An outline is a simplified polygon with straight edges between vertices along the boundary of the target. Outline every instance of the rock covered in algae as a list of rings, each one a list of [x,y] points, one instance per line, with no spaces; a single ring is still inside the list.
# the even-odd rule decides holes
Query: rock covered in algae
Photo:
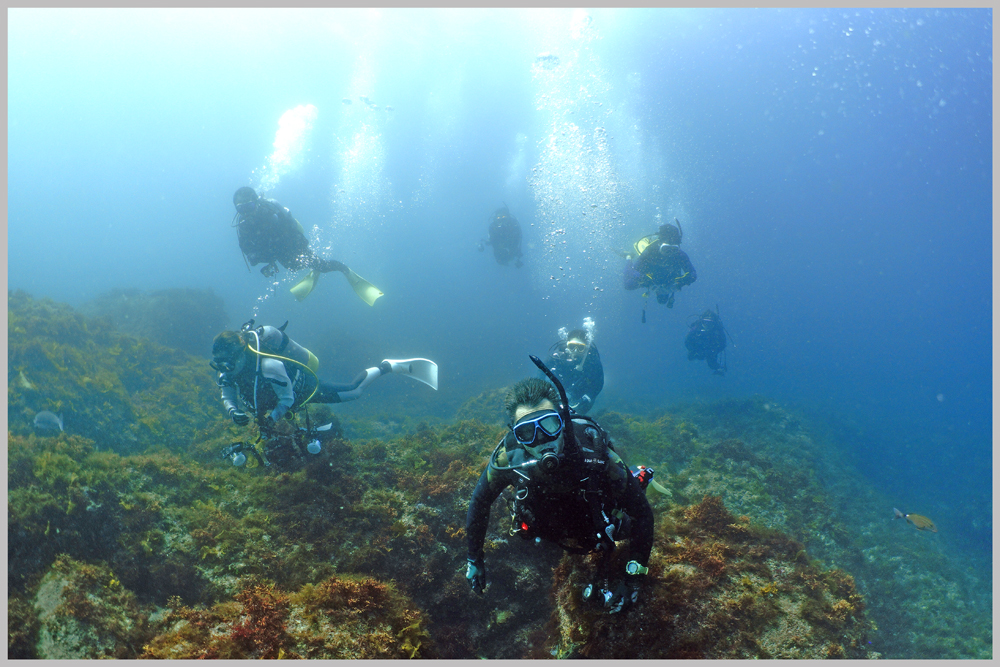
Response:
[[[229,318],[225,311],[223,301],[212,289],[172,288],[147,292],[134,289],[118,289],[107,292],[80,307],[81,312],[87,316],[106,318],[119,331],[151,340],[164,346],[181,350],[200,357],[209,357],[214,336],[227,327]]]
[[[624,614],[610,615],[600,607],[582,602],[581,591],[592,580],[594,557],[565,556],[556,570],[553,591],[556,606],[549,624],[547,641],[535,649],[537,655],[592,659],[661,659],[666,658],[755,659],[878,658],[868,649],[867,634],[872,625],[864,616],[865,605],[850,576],[839,570],[822,570],[808,559],[800,544],[776,531],[752,525],[747,517],[733,517],[717,497],[705,497],[700,504],[675,508],[660,521],[648,571],[636,604]]]
[[[125,589],[110,570],[104,566],[81,563],[66,556],[60,556],[42,579],[34,600],[38,621],[36,652],[40,659],[76,659],[121,658],[134,656],[144,632],[144,622],[133,594]]]
[[[102,448],[127,453],[153,446],[186,447],[208,428],[220,429],[226,424],[213,374],[203,359],[113,329],[106,320],[86,318],[68,306],[45,299],[34,299],[22,290],[8,294],[8,411],[10,432],[22,435],[35,432],[34,417],[43,410],[63,415],[65,433],[84,435]]]
[[[146,644],[141,657],[167,659],[264,659],[287,658],[340,659],[436,658],[421,612],[410,599],[398,591],[394,585],[369,577],[333,576],[315,585],[308,584],[294,594],[287,594],[271,584],[259,583],[249,586],[238,593],[233,601],[218,603],[207,609],[192,609],[174,598],[169,609],[158,621],[161,632]]]

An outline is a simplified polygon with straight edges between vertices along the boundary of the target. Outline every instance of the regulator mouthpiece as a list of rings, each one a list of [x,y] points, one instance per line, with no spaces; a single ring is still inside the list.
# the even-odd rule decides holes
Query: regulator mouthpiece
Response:
[[[560,464],[559,457],[554,453],[549,452],[543,455],[539,463],[544,472],[550,474],[556,471]]]

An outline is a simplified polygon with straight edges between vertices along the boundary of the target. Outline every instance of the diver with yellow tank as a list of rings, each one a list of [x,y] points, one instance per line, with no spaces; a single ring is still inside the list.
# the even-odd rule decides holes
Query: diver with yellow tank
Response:
[[[680,247],[682,232],[679,220],[675,218],[676,227],[667,223],[659,225],[658,233],[645,236],[634,244],[634,252],[624,256],[629,262],[624,271],[623,282],[625,290],[644,289],[643,297],[648,298],[651,293],[655,293],[657,302],[672,309],[674,302],[674,294],[684,286],[692,284],[698,277],[689,257]],[[642,313],[642,322],[645,323],[645,304]]]
[[[287,414],[293,414],[310,403],[339,403],[357,399],[368,385],[383,374],[393,373],[407,375],[437,390],[437,365],[428,359],[383,360],[378,366],[366,369],[350,383],[336,384],[320,380],[317,373],[319,362],[314,354],[294,341],[284,332],[287,322],[280,327],[266,326],[254,327],[254,320],[249,320],[240,331],[223,331],[214,338],[211,367],[218,372],[218,383],[224,408],[236,425],[247,425],[253,416],[263,438],[268,439],[281,435],[278,423]],[[235,465],[241,465],[247,458],[231,451]],[[256,448],[255,459],[267,465],[260,448]],[[319,453],[319,444],[310,442],[309,453]]]

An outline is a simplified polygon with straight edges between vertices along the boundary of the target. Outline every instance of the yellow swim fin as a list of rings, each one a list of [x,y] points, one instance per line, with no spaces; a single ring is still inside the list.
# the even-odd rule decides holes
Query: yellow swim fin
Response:
[[[345,275],[356,294],[369,305],[373,306],[376,300],[385,294],[382,291],[361,277],[348,267],[348,271]]]
[[[311,269],[308,275],[290,289],[297,301],[302,301],[309,295],[314,288],[319,277],[321,275],[319,271],[315,269]]]

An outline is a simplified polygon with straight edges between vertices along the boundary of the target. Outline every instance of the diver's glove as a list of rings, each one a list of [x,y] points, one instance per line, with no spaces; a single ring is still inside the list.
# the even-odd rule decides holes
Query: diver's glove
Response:
[[[484,562],[482,557],[477,559],[467,558],[467,571],[466,576],[473,591],[483,595],[486,585],[486,574]]]
[[[249,416],[245,413],[234,408],[230,408],[228,414],[234,423],[240,426],[248,425],[249,421]]]
[[[610,586],[608,590],[603,591],[604,599],[604,605],[610,615],[625,611],[635,603],[638,597],[638,582],[635,582],[632,576],[627,580],[621,580]]]
[[[277,274],[278,270],[276,265],[273,261],[261,268],[260,273],[266,277],[272,277]]]
[[[269,414],[260,420],[259,427],[261,434],[268,437],[276,433],[277,427],[277,423]]]

